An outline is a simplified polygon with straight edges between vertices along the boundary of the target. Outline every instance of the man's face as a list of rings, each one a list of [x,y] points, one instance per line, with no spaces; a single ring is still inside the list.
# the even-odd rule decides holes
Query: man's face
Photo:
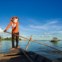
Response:
[[[19,20],[15,18],[14,21],[15,23]]]

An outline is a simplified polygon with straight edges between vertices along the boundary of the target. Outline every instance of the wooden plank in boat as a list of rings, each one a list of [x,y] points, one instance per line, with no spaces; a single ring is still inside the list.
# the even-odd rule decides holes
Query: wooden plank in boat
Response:
[[[10,50],[8,53],[4,54],[5,56],[10,55],[16,55],[20,53],[21,51],[21,49],[17,49],[13,50]]]

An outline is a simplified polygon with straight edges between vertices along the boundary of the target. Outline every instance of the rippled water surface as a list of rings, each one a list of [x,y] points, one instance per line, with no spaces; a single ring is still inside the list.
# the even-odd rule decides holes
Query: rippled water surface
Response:
[[[58,56],[59,57],[59,56],[62,56],[61,54],[62,54],[62,52],[60,52],[60,51],[62,51],[62,41],[58,41],[58,42],[50,42],[50,41],[39,41],[39,40],[34,42],[30,42],[30,44],[27,50],[30,51],[37,53],[37,54],[40,54],[50,58],[57,57]],[[0,41],[0,55],[1,53],[8,53],[10,51],[12,45],[11,45],[11,41]],[[27,45],[28,41],[19,41],[19,46],[20,46],[20,48],[25,49],[26,45]],[[44,44],[47,44],[48,46],[42,45],[35,42],[39,42]],[[61,53],[60,55],[57,51],[57,49],[60,53]],[[50,48],[49,46],[51,46]],[[52,48],[52,47],[54,47]]]

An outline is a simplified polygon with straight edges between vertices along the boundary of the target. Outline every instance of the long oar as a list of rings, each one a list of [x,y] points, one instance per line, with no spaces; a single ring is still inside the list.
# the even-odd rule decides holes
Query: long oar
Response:
[[[62,51],[56,48],[43,43],[35,41],[32,41],[31,40],[25,37],[23,36],[16,35],[16,36],[23,37],[25,39],[30,40],[29,42],[31,41],[32,42],[33,42],[46,46],[54,49],[58,51],[61,51],[62,53]],[[9,32],[5,32],[10,34],[12,33]],[[29,43],[28,43],[28,44],[29,44]]]

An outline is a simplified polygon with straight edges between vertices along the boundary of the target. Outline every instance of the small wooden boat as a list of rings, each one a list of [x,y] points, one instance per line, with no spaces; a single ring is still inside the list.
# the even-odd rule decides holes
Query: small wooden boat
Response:
[[[30,51],[29,52],[22,49],[18,49],[8,52],[7,54],[0,54],[0,62],[62,62],[62,55],[61,55],[62,53],[60,55],[59,52],[58,53],[56,53],[56,51],[53,52],[53,53],[52,52],[48,53],[48,55],[46,55],[42,53],[32,52],[32,51]],[[59,56],[55,54],[59,54]],[[54,57],[51,59],[51,57]],[[49,58],[48,55],[50,56]],[[52,55],[53,54],[53,56]],[[52,53],[52,54],[51,54]]]
[[[22,49],[18,49],[11,51],[6,54],[0,54],[0,62],[42,62],[40,61],[44,62],[43,61],[46,60],[45,62],[47,61],[48,62],[49,60],[49,59],[45,57],[35,53],[30,51],[29,52]]]

